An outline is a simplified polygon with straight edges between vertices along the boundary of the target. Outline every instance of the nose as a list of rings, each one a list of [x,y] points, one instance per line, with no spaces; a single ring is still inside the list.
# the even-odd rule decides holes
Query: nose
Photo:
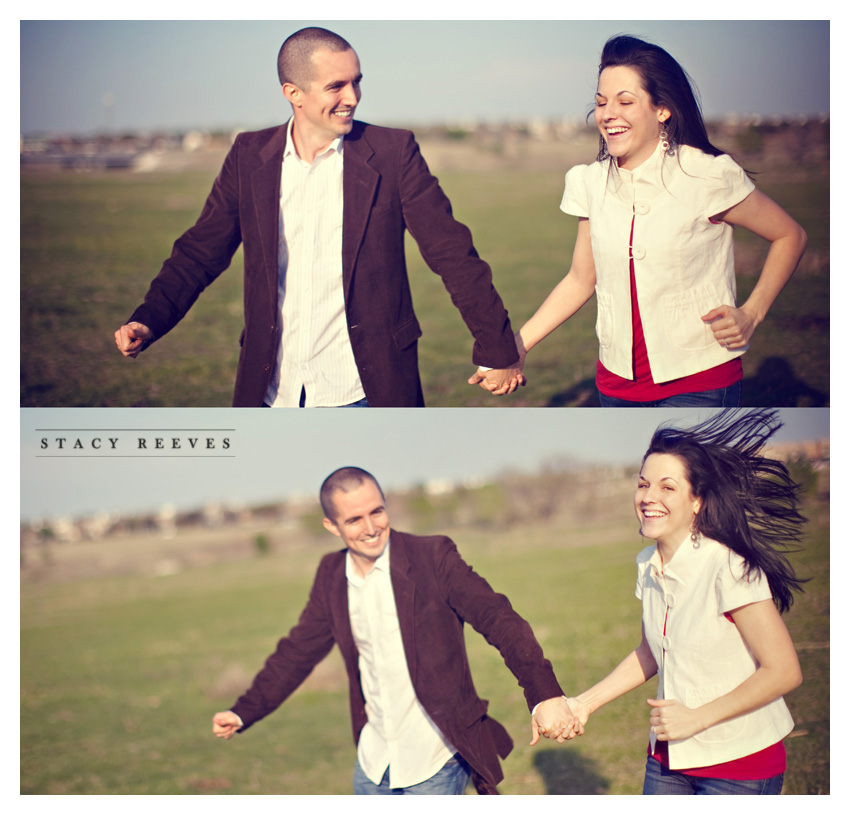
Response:
[[[655,486],[648,486],[644,492],[641,502],[642,505],[645,505],[655,503],[657,499],[658,491]]]
[[[346,105],[352,107],[357,105],[360,97],[359,92],[351,83],[345,86],[342,96],[342,102]]]
[[[371,536],[374,535],[376,528],[376,524],[372,518],[367,518],[365,524],[366,522],[366,529],[367,535]]]

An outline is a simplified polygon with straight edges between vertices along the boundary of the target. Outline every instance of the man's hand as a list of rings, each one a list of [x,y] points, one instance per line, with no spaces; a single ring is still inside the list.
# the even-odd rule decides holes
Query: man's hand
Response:
[[[152,337],[152,333],[149,328],[142,324],[137,322],[132,322],[122,326],[114,334],[116,345],[121,353],[126,357],[134,358],[140,353],[144,346]]]
[[[534,746],[538,741],[540,735],[562,743],[583,734],[584,730],[583,724],[573,712],[565,697],[556,697],[540,703],[536,708],[531,722],[532,736],[530,746]]]
[[[217,712],[213,717],[213,733],[217,738],[230,739],[243,725],[241,719],[236,714],[231,711]]]
[[[486,372],[479,368],[473,376],[469,378],[468,383],[472,385],[478,384],[482,388],[496,395],[500,395],[513,393],[517,388],[526,384],[526,379],[519,366],[505,369],[492,369]]]

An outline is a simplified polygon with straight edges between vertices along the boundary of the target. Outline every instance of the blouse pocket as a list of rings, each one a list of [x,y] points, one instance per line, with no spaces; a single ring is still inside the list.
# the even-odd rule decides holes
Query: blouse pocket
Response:
[[[596,331],[599,342],[601,348],[607,349],[611,346],[613,339],[613,306],[611,297],[607,292],[601,291],[597,286],[596,290],[597,310]]]
[[[711,286],[696,288],[673,294],[663,295],[662,303],[666,332],[669,339],[677,348],[688,351],[700,351],[710,348],[716,344],[713,332],[709,324],[702,321],[701,317],[722,304],[721,299]]]
[[[708,745],[716,745],[725,744],[741,738],[745,732],[746,724],[746,717],[742,715],[710,727],[694,736],[695,741]],[[683,703],[690,708],[698,708],[724,695],[734,688],[723,686],[714,686],[685,691]]]

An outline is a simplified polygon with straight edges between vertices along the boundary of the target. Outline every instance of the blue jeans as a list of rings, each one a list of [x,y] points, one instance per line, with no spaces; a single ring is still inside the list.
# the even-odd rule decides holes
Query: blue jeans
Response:
[[[423,782],[406,788],[389,788],[389,767],[378,786],[367,778],[358,761],[355,765],[353,785],[355,795],[463,795],[471,774],[469,765],[456,753],[435,775]]]
[[[364,398],[356,402],[344,405],[338,407],[355,408],[370,407],[368,401],[364,396]]]
[[[648,756],[643,791],[644,795],[780,795],[785,775],[781,774],[771,778],[762,780],[731,780],[690,776],[667,768],[654,758]]]
[[[615,397],[611,397],[599,392],[599,399],[601,407],[716,407],[723,408],[740,406],[741,394],[741,383],[740,381],[728,387],[693,393],[688,393],[667,397],[660,400],[643,402],[626,400]]]

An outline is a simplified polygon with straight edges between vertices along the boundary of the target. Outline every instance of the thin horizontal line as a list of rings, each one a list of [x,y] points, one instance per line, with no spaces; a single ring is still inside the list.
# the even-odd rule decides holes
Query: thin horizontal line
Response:
[[[152,432],[156,431],[161,432],[236,432],[236,428],[36,428],[34,432]]]
[[[148,455],[99,455],[95,454],[91,455],[76,455],[72,454],[62,455],[37,455],[34,457],[45,458],[139,458],[154,459],[174,458],[178,459],[199,458],[235,458],[237,455],[181,455],[183,456],[159,455],[154,454]]]

